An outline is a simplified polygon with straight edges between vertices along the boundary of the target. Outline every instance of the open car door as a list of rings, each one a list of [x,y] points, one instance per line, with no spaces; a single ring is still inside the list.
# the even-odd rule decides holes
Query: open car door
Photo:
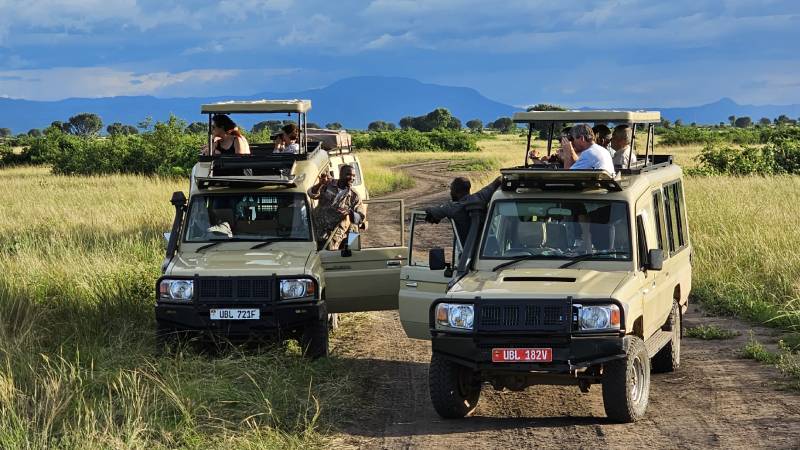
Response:
[[[401,323],[408,337],[419,339],[430,339],[429,314],[430,307],[433,301],[444,296],[452,276],[452,271],[460,256],[462,247],[452,222],[445,218],[439,224],[432,224],[425,221],[426,212],[422,211],[412,211],[410,219],[408,264],[402,267],[400,275],[399,304]]]
[[[329,313],[387,310],[394,310],[398,308],[398,291],[401,266],[405,265],[408,249],[404,245],[404,231],[403,227],[404,201],[399,199],[364,201],[368,206],[368,228],[359,234],[357,241],[346,250],[321,250],[320,255],[326,279],[325,297]]]

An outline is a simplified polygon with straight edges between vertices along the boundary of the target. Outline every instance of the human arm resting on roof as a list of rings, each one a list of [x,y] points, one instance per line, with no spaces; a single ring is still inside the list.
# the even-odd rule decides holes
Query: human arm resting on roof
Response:
[[[425,208],[426,216],[425,220],[430,223],[439,223],[444,218],[452,219],[462,207],[459,203],[451,201],[437,206]]]
[[[496,190],[500,187],[502,182],[500,177],[498,177],[470,197],[473,197],[472,201],[479,201],[484,204],[488,204],[492,196]]]

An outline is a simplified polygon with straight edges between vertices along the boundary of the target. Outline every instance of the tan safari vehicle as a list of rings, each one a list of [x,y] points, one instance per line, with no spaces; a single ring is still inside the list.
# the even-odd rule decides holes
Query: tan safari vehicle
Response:
[[[424,212],[411,212],[409,265],[402,269],[399,305],[401,322],[409,338],[431,339],[430,393],[434,408],[444,418],[460,418],[475,409],[483,384],[518,391],[537,384],[573,384],[586,393],[592,384],[601,384],[605,411],[614,421],[631,422],[643,418],[648,402],[651,372],[672,372],[680,363],[681,317],[686,311],[691,284],[692,248],[690,242],[681,170],[668,155],[653,155],[653,125],[661,120],[659,112],[517,112],[513,121],[529,126],[525,165],[501,170],[503,186],[494,193],[488,208],[468,208],[472,223],[466,242],[460,244],[450,224],[431,225],[424,221]],[[527,157],[534,128],[547,132],[549,153],[554,132],[567,122],[643,125],[647,131],[646,151],[627,167],[617,167],[614,177],[603,170],[565,170],[557,163],[531,163]],[[440,236],[438,243],[429,236]]]
[[[174,192],[171,202],[175,208],[175,216],[162,268],[163,274],[156,283],[156,307],[157,334],[161,340],[192,332],[234,340],[265,337],[298,338],[305,354],[311,358],[327,355],[329,328],[335,324],[336,313],[367,310],[396,309],[399,272],[408,250],[403,246],[402,200],[382,200],[379,209],[396,213],[397,236],[391,246],[370,245],[367,236],[351,233],[344,248],[333,251],[315,241],[312,214],[315,203],[306,193],[324,171],[337,176],[340,165],[351,164],[356,170],[354,188],[366,200],[368,196],[358,159],[351,151],[348,134],[331,130],[308,130],[306,115],[312,104],[307,100],[263,100],[248,102],[231,102],[203,105],[201,111],[209,116],[209,125],[213,114],[278,114],[296,116],[300,134],[300,153],[274,153],[274,143],[250,142],[251,155],[200,156],[191,174],[188,202],[183,192]]]

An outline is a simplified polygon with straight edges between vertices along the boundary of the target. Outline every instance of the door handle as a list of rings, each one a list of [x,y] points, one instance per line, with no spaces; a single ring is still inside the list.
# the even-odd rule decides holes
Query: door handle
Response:
[[[417,282],[407,282],[406,285],[406,287],[410,287],[415,288],[419,285],[418,284]]]
[[[386,261],[386,266],[389,267],[397,267],[401,266],[401,261],[397,260],[388,260],[390,261]]]

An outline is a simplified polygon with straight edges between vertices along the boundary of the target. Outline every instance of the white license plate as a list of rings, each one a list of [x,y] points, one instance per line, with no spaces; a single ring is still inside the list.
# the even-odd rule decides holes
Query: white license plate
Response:
[[[260,309],[210,309],[210,320],[260,320]]]

